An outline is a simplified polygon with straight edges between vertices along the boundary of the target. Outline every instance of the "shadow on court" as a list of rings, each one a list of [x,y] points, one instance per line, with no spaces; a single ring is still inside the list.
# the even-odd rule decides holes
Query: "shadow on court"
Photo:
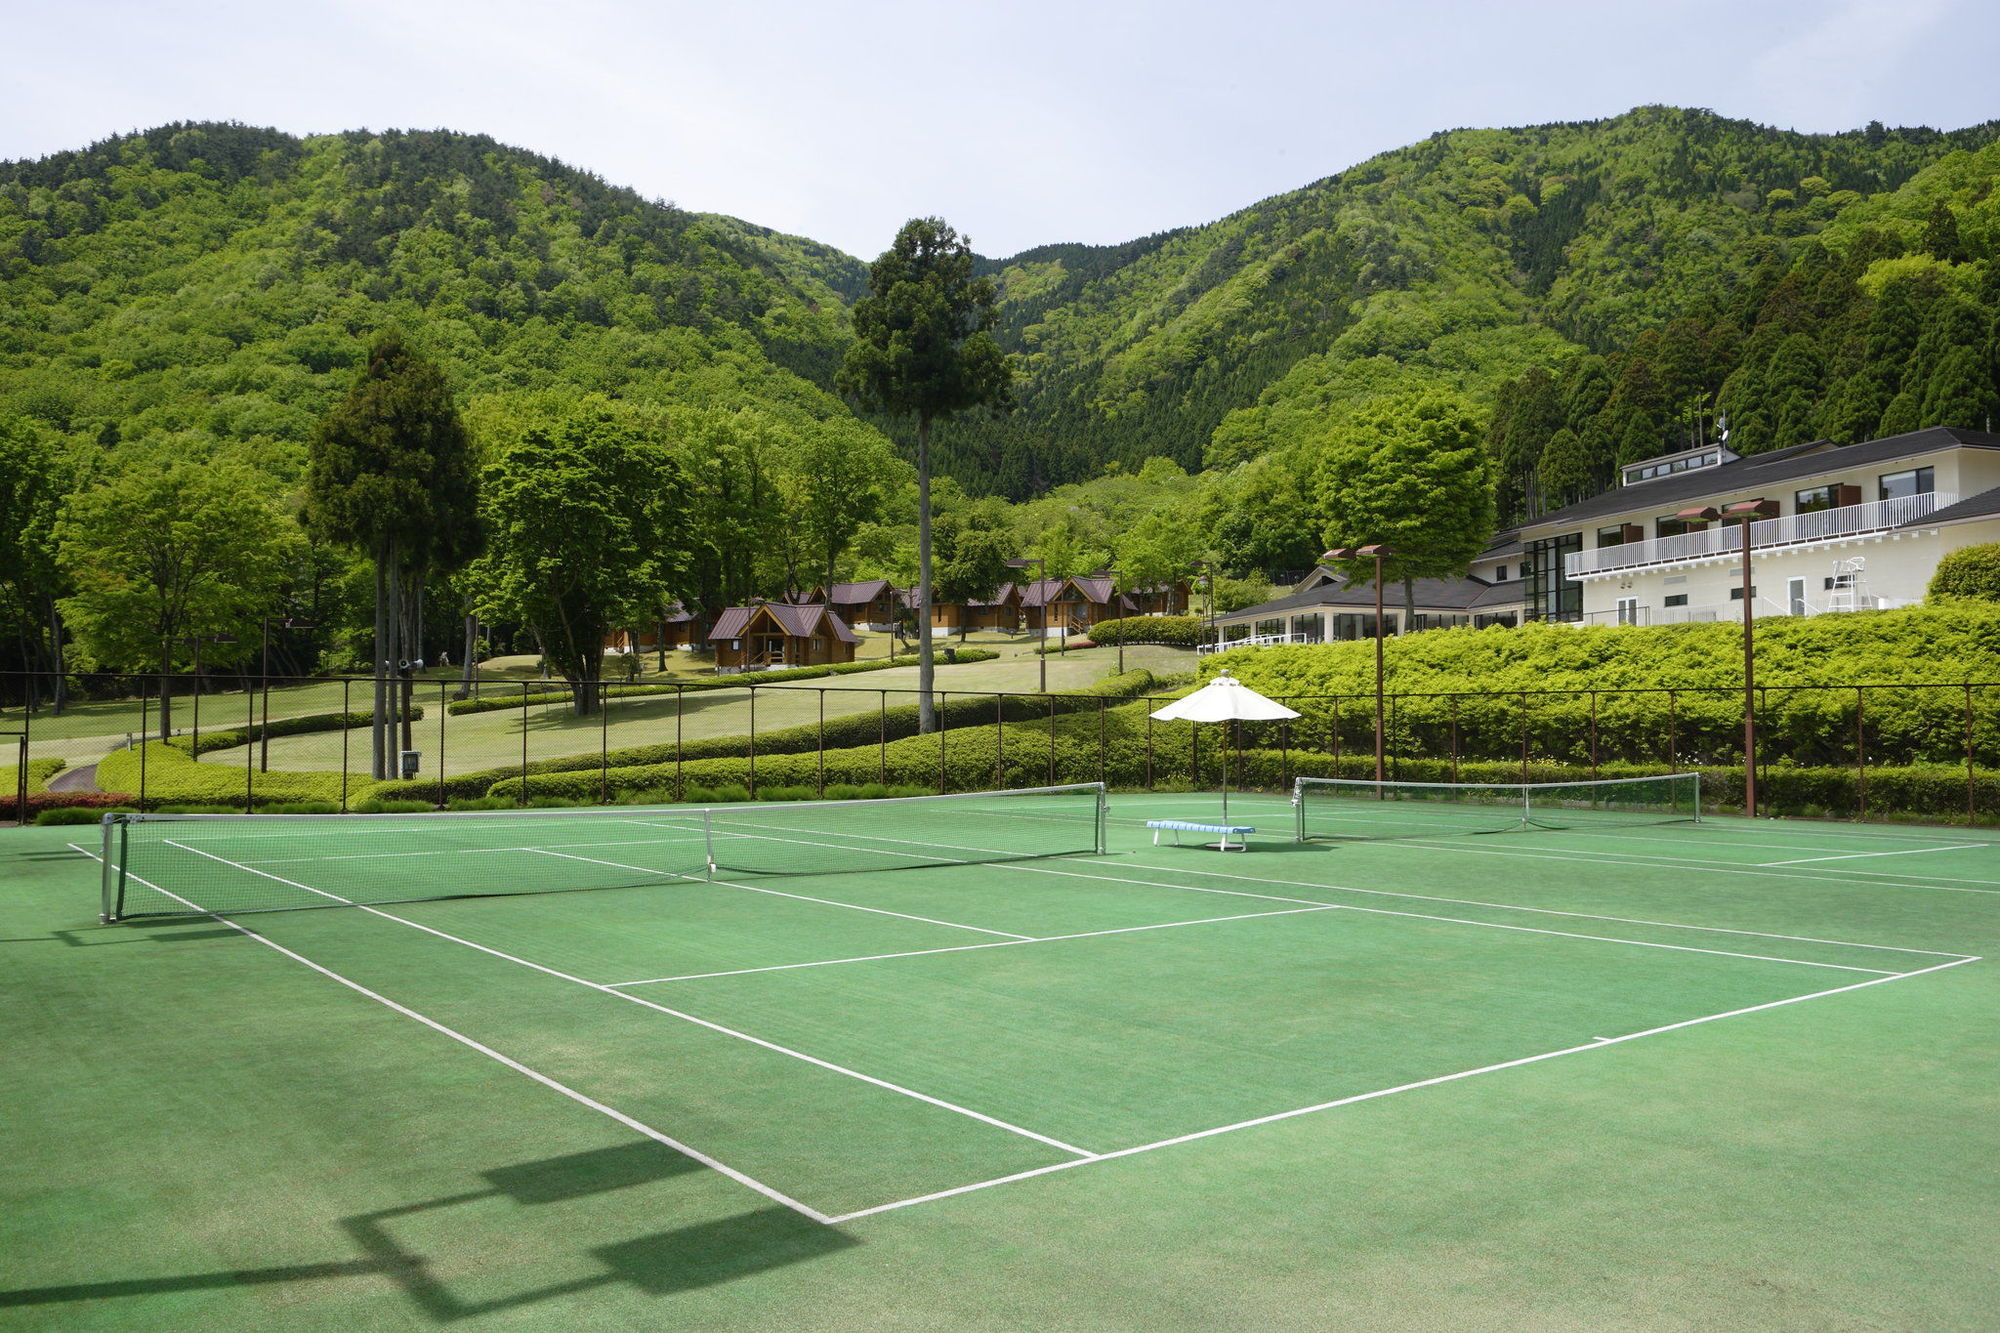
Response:
[[[849,1236],[776,1205],[586,1249],[601,1271],[478,1301],[462,1298],[434,1274],[431,1259],[404,1246],[393,1234],[395,1223],[424,1215],[447,1216],[452,1208],[503,1199],[523,1208],[572,1201],[706,1170],[700,1163],[650,1140],[483,1171],[488,1187],[339,1220],[363,1258],[0,1291],[0,1309],[218,1289],[361,1277],[387,1278],[428,1318],[442,1324],[620,1284],[655,1297],[706,1287],[831,1254],[860,1244]]]

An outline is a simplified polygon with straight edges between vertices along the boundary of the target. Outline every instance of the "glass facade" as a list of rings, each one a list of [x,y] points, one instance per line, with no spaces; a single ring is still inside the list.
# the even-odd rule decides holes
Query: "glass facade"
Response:
[[[1838,507],[1838,493],[1840,488],[1836,483],[1798,491],[1795,494],[1795,512],[1802,514],[1828,510]]]
[[[1582,618],[1582,585],[1566,576],[1564,556],[1582,551],[1583,538],[1581,532],[1534,541],[1527,544],[1521,575],[1527,585],[1527,617],[1532,620],[1574,621]]]

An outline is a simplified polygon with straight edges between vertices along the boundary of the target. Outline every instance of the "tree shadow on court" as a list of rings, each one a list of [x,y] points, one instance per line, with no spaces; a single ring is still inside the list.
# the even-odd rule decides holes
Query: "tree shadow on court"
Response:
[[[422,1215],[444,1215],[459,1206],[505,1200],[524,1208],[566,1202],[708,1170],[701,1163],[656,1143],[645,1141],[482,1171],[488,1187],[340,1219],[363,1258],[0,1291],[0,1309],[205,1290],[349,1278],[377,1278],[389,1280],[430,1320],[447,1323],[618,1285],[655,1297],[706,1287],[835,1253],[860,1243],[844,1233],[776,1205],[585,1249],[600,1271],[576,1278],[477,1300],[460,1296],[435,1274],[431,1261],[394,1237],[395,1223]]]

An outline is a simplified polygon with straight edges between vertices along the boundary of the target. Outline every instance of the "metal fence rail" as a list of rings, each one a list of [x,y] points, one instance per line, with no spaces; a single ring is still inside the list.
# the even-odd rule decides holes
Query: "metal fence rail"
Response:
[[[28,810],[61,804],[208,805],[247,810],[318,801],[344,810],[383,794],[439,805],[477,798],[511,778],[505,798],[525,804],[559,794],[601,802],[632,793],[639,779],[618,770],[639,765],[653,793],[711,784],[811,789],[870,782],[935,790],[1101,780],[1123,788],[1214,786],[1227,748],[1232,772],[1275,788],[1300,775],[1373,772],[1374,693],[1283,697],[1301,716],[1292,722],[1244,724],[1228,732],[1150,720],[1169,695],[934,691],[940,725],[934,737],[915,739],[917,691],[847,681],[734,685],[725,678],[612,697],[593,713],[579,717],[556,682],[481,681],[467,697],[456,680],[402,682],[408,716],[387,745],[393,788],[373,769],[372,679],[215,677],[171,683],[169,739],[163,740],[158,676],[73,676],[64,708],[54,709],[49,680],[0,675],[0,733],[19,732],[22,756],[68,761],[49,795],[27,797]],[[1758,687],[1761,811],[1858,818],[1925,817],[2000,824],[2000,681],[1945,684],[1768,684]],[[1387,694],[1383,719],[1388,777],[1427,780],[1531,780],[1542,775],[1741,768],[1742,687],[1726,683],[1644,688]],[[8,814],[21,802],[12,789],[0,793]],[[403,755],[412,755],[413,775],[400,778]]]

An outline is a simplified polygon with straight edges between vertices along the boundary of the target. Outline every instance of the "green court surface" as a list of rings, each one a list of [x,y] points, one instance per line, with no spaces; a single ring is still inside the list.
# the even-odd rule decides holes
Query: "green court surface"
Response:
[[[100,922],[95,828],[0,831],[0,991],[9,1075],[0,1085],[0,1328],[532,1328],[1987,1328],[2000,1301],[2000,988],[2000,837],[1967,830],[1730,820],[1456,835],[1413,808],[1402,836],[1297,844],[1283,797],[1232,795],[1230,820],[1258,825],[1247,854],[1151,844],[1147,818],[1216,819],[1216,795],[1113,796],[1106,854],[1094,854],[1095,806],[748,807],[701,816],[642,810],[134,825],[130,875],[229,913]],[[923,864],[949,838],[994,854],[1067,853],[972,865]],[[180,910],[157,891],[128,884],[127,911]]]

